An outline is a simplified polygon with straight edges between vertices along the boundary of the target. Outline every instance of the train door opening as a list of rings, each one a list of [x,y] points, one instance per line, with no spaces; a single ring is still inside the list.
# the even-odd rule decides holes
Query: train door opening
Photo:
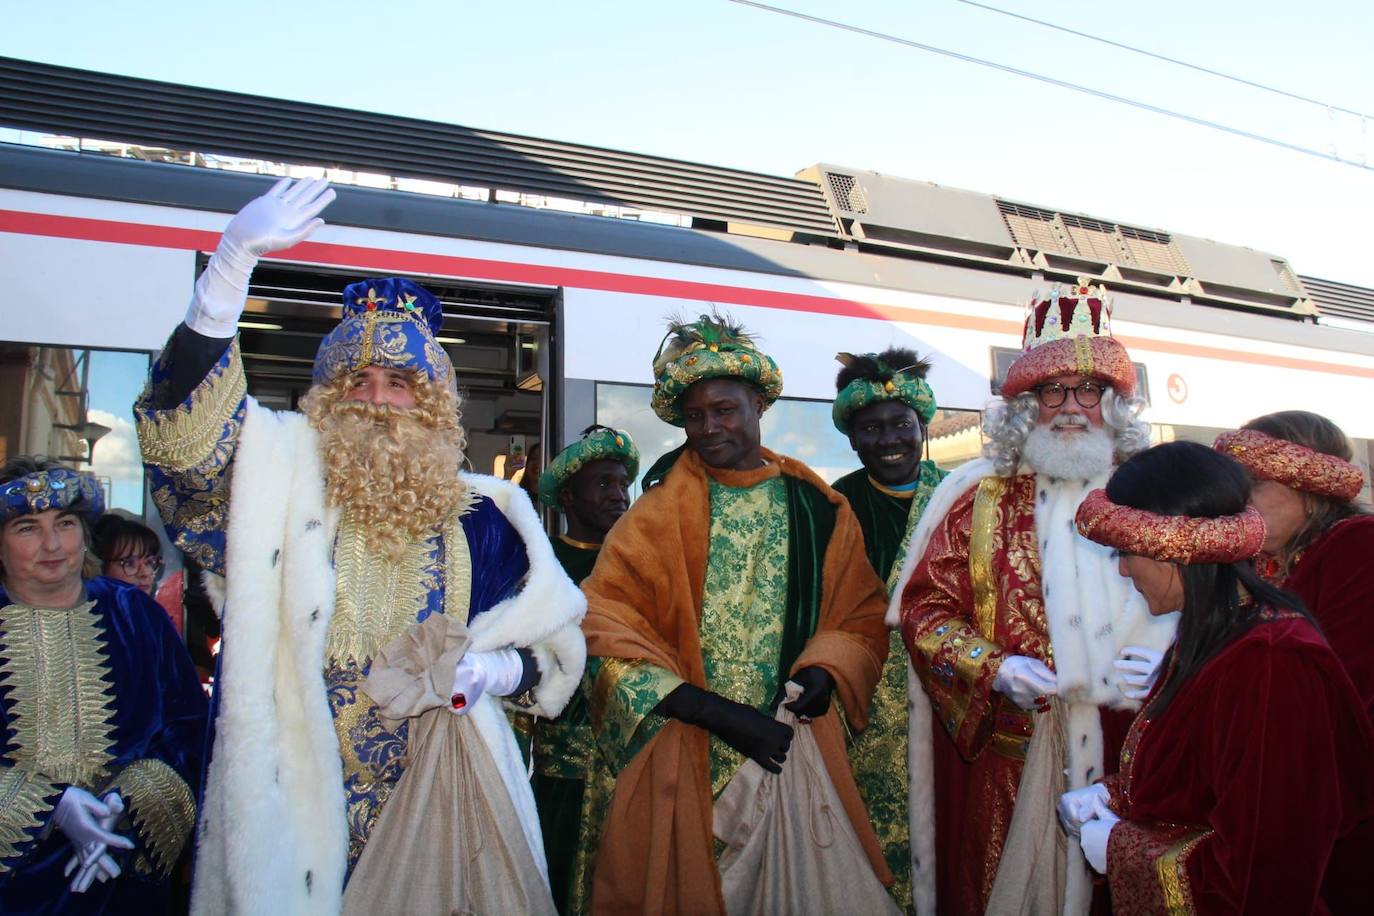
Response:
[[[454,364],[461,398],[462,421],[467,437],[466,458],[472,471],[511,478],[522,476],[512,470],[557,427],[560,371],[555,358],[554,317],[558,296],[557,289],[468,283],[441,277],[405,275],[440,297],[445,318],[438,339]],[[294,410],[311,383],[311,370],[320,340],[338,324],[342,289],[362,276],[358,272],[264,262],[254,271],[247,307],[238,327],[249,392],[267,407]]]

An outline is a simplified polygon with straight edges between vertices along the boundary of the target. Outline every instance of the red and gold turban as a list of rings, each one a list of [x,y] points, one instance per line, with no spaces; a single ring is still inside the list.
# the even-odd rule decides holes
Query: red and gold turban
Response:
[[[1250,506],[1240,514],[1213,518],[1160,515],[1143,510],[1119,505],[1111,501],[1104,488],[1092,491],[1078,508],[1076,518],[1077,530],[1088,539],[1124,552],[1148,557],[1159,561],[1188,564],[1199,563],[1230,563],[1248,559],[1259,552],[1266,533],[1264,522],[1258,511]]]
[[[1348,501],[1360,494],[1364,482],[1363,473],[1359,467],[1338,457],[1316,451],[1300,444],[1271,436],[1258,430],[1242,429],[1222,433],[1215,441],[1214,449],[1239,461],[1254,478],[1274,481],[1293,489]]]
[[[1083,279],[1067,290],[1054,289],[1048,298],[1032,302],[1029,307],[1024,330],[1022,355],[1012,364],[1000,389],[1003,396],[1011,397],[1029,390],[1058,376],[1075,375],[1097,379],[1112,386],[1118,394],[1129,397],[1135,392],[1136,375],[1128,354],[1123,345],[1112,337],[1110,326],[1111,309],[1102,286],[1090,286]]]

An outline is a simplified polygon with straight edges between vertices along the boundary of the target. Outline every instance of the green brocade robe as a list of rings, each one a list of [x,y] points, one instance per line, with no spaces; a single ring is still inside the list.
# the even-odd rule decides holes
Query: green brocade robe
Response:
[[[788,594],[789,526],[786,480],[775,476],[752,487],[736,488],[709,481],[711,514],[708,555],[700,623],[701,647],[708,689],[773,716]],[[658,665],[641,664],[626,673],[615,682],[614,695],[601,704],[605,710],[585,794],[582,831],[576,867],[576,904],[569,912],[589,911],[594,860],[602,822],[614,791],[616,774],[644,748],[667,720],[652,710],[683,681]],[[709,743],[712,794],[717,797],[746,759],[713,735]],[[588,658],[583,691],[591,690],[603,665],[619,663],[616,659]]]
[[[575,906],[579,898],[575,878],[585,820],[585,783],[594,752],[585,688],[579,688],[557,719],[538,719],[533,722],[532,750],[534,769],[531,785],[539,815],[552,895],[557,909],[564,914],[585,910],[585,905]],[[592,572],[600,546],[585,547],[570,543],[560,536],[551,540],[555,557],[573,582],[578,585]]]
[[[907,656],[899,629],[890,633],[890,652],[872,701],[868,729],[850,739],[850,758],[859,790],[867,807],[895,881],[890,891],[903,909],[913,913],[908,808]],[[909,541],[933,490],[947,474],[930,461],[921,461],[917,488],[903,492],[878,487],[862,468],[836,480],[832,487],[847,498],[864,534],[866,555],[891,595],[894,577],[899,574]]]

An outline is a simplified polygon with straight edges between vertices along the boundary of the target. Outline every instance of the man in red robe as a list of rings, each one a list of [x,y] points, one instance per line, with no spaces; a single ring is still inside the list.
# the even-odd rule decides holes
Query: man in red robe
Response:
[[[1084,495],[1104,483],[1114,464],[1149,445],[1132,364],[1123,346],[1112,338],[1103,290],[1082,283],[1031,304],[1025,327],[1024,348],[984,417],[985,457],[956,469],[934,493],[908,552],[888,621],[899,626],[915,671],[911,729],[911,788],[914,898],[947,914],[995,912],[1027,898],[1058,912],[1086,912],[1092,900],[1091,879],[1076,848],[1061,852],[1053,808],[1059,792],[1091,783],[1112,769],[1135,702],[1125,694],[1116,663],[1124,650],[1163,650],[1172,639],[1176,615],[1152,619],[1131,587],[1119,577],[1110,551],[1077,535],[1072,519]]]

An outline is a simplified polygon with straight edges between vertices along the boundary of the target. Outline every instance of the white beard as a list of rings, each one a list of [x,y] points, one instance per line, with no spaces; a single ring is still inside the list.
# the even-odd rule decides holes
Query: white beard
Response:
[[[1089,426],[1084,432],[1068,434],[1054,432],[1050,427],[1038,424],[1030,432],[1022,448],[1022,461],[1033,471],[1056,479],[1077,480],[1089,480],[1103,475],[1112,468],[1113,439],[1105,428]]]

